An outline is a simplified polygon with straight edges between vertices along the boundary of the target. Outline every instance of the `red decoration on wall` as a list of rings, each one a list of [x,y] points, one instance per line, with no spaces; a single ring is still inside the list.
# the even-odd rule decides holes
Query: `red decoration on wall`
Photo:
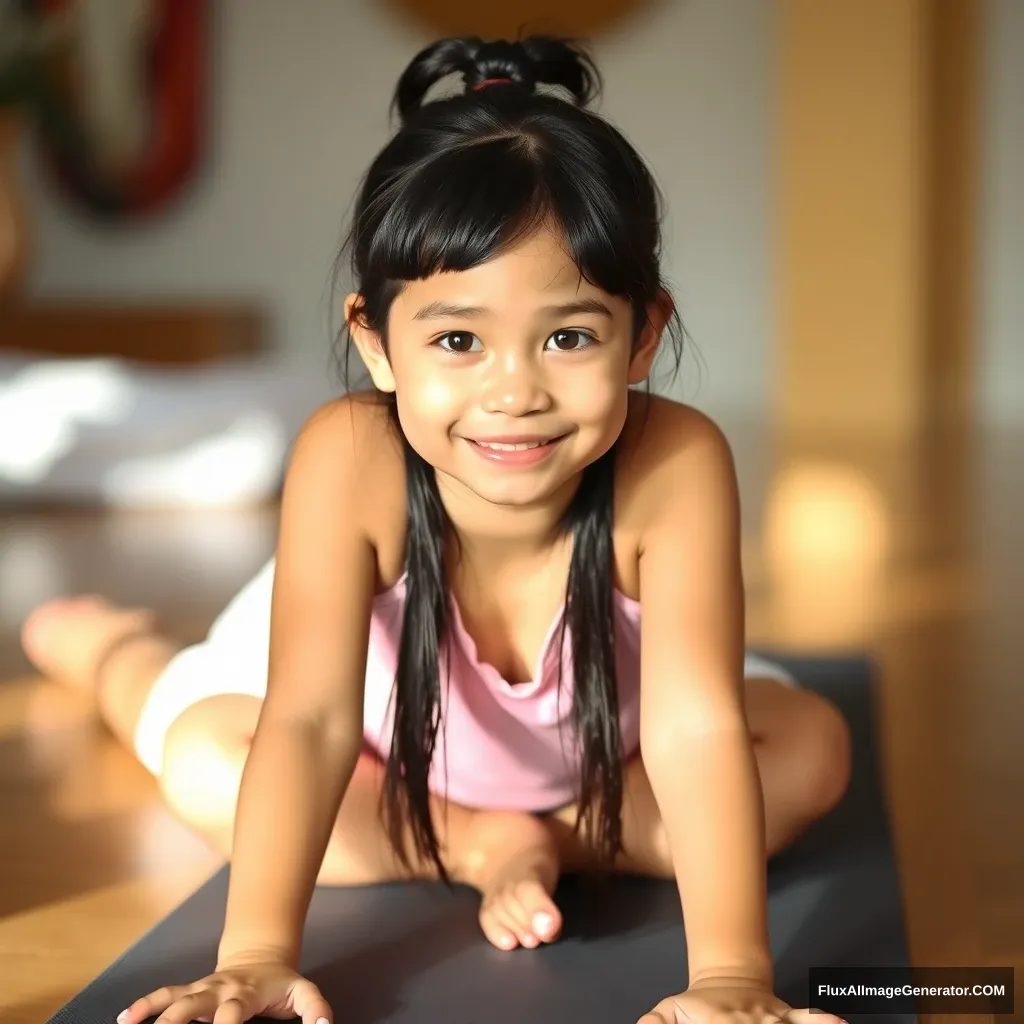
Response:
[[[128,219],[158,211],[179,195],[196,173],[203,153],[207,80],[206,52],[208,0],[148,0],[149,29],[137,45],[144,48],[132,56],[143,65],[144,96],[134,98],[145,105],[148,133],[144,147],[132,163],[112,169],[97,159],[95,140],[90,138],[90,126],[82,115],[87,77],[81,74],[82,52],[74,46],[53,66],[52,83],[65,130],[43,136],[43,151],[61,189],[78,204],[106,219]],[[37,0],[48,15],[66,12],[85,0]]]

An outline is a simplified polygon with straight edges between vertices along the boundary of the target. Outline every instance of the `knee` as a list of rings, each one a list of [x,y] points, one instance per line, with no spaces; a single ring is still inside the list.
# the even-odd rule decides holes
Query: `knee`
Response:
[[[215,726],[205,706],[208,701],[201,701],[182,712],[169,726],[165,736],[162,765],[159,781],[161,790],[170,807],[190,824],[206,832],[219,833],[233,823],[240,782],[248,747],[241,735],[233,738]]]
[[[623,830],[623,852],[627,861],[634,867],[639,867],[642,873],[660,877],[673,877],[675,872],[671,844],[662,813],[654,795],[645,763],[639,757],[626,768],[624,798],[622,818]]]
[[[379,801],[382,783],[382,766],[377,756],[364,751],[359,758],[347,788],[339,814],[332,829],[317,878],[317,885],[340,886],[374,884],[394,880],[397,874],[396,867],[381,815]]]
[[[834,704],[819,695],[811,694],[804,723],[804,748],[806,752],[804,779],[806,786],[804,795],[808,811],[814,817],[820,817],[834,808],[841,801],[849,786],[852,764],[852,750],[849,726],[844,716]]]
[[[670,878],[674,876],[675,871],[671,845],[663,820],[659,814],[654,827],[654,833],[652,837],[653,865],[655,874]]]

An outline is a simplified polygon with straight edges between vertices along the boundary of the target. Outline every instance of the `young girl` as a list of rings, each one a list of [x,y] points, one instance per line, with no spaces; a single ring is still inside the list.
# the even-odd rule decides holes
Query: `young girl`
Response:
[[[42,671],[93,687],[107,721],[156,776],[170,805],[231,859],[230,892],[215,974],[141,997],[118,1020],[237,1024],[257,1014],[333,1022],[333,1012],[313,983],[296,973],[302,928],[314,884],[356,884],[415,877],[462,881],[481,891],[480,924],[488,940],[504,949],[555,941],[562,925],[552,894],[561,871],[607,867],[677,880],[685,911],[689,975],[644,1020],[775,1020],[800,1016],[775,997],[766,921],[766,860],[840,800],[849,776],[849,740],[839,711],[769,663],[745,656],[738,503],[731,452],[718,427],[693,408],[640,391],[665,333],[678,344],[678,319],[659,273],[659,198],[646,165],[618,131],[586,108],[598,81],[588,57],[565,41],[535,37],[516,43],[447,39],[419,53],[396,87],[401,128],[372,164],[359,196],[351,238],[356,291],[345,300],[345,325],[376,386],[317,409],[295,443],[285,485],[277,556],[228,607],[202,644],[180,651],[153,630],[151,616],[90,597],[44,605],[25,623],[25,649]],[[426,91],[452,72],[462,75],[465,91],[427,102]]]

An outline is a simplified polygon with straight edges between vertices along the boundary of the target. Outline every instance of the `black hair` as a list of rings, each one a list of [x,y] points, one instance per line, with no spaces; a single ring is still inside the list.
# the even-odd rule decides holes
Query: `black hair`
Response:
[[[627,298],[634,312],[634,344],[663,285],[660,270],[661,195],[643,160],[618,130],[587,107],[600,90],[600,75],[579,43],[561,38],[533,36],[514,42],[465,37],[440,40],[417,53],[400,78],[391,104],[401,126],[370,166],[361,187],[346,244],[358,303],[351,316],[378,335],[388,355],[388,312],[404,281],[475,267],[514,245],[543,223],[556,223],[582,276],[607,293]],[[440,878],[448,880],[430,813],[428,782],[441,715],[440,650],[448,640],[449,610],[445,572],[445,544],[458,542],[441,501],[434,470],[403,438],[393,392],[383,398],[404,449],[407,499],[406,600],[394,691],[394,728],[382,797],[390,841],[405,867],[411,864],[404,836],[407,823],[417,857],[436,866]],[[603,861],[609,865],[621,848],[622,760],[614,650],[612,517],[616,444],[586,468],[556,535],[573,539],[561,640],[567,627],[571,635],[573,671],[572,727],[580,764],[577,829],[584,824]],[[427,102],[426,93],[450,74],[462,75],[465,90]],[[669,323],[678,369],[682,340],[679,317],[673,309]],[[561,87],[564,95],[537,86]]]

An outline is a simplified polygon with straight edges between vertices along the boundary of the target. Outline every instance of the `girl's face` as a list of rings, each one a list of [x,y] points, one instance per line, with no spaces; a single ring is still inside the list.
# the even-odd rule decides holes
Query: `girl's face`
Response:
[[[545,228],[489,262],[467,271],[444,273],[407,284],[392,304],[388,324],[390,360],[385,359],[377,337],[353,325],[353,337],[378,389],[396,392],[398,416],[410,445],[437,470],[440,483],[471,492],[494,506],[537,507],[612,446],[625,423],[629,383],[640,383],[647,377],[664,321],[654,321],[633,349],[632,311],[626,299],[611,296],[585,281],[562,247],[561,238]],[[478,442],[557,440],[530,457],[490,455]]]

